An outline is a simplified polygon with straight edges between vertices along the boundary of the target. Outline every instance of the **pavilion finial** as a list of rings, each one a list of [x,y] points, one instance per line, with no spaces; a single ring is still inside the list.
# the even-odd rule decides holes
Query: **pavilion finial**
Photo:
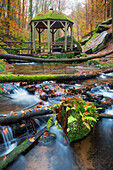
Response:
[[[50,9],[51,10],[53,10],[52,6]]]

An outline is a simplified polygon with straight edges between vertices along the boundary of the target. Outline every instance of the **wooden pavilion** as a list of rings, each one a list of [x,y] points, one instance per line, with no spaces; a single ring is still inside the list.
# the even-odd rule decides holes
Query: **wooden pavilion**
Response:
[[[66,52],[68,48],[68,51],[73,51],[73,26],[74,22],[64,14],[60,11],[57,11],[52,10],[48,11],[42,12],[38,14],[34,17],[32,19],[30,23],[31,29],[31,42],[34,42],[30,45],[32,45],[33,53],[39,52],[39,53],[43,52],[47,51],[46,52],[50,53],[54,51],[54,48],[56,44],[54,35],[59,29],[63,30],[65,38],[65,40],[63,44],[57,44],[57,47],[62,48],[64,52]],[[46,43],[41,43],[41,35],[45,29],[46,31],[47,29],[48,42]],[[67,34],[70,27],[71,41],[69,42],[67,42]],[[37,43],[35,40],[36,34],[35,36],[36,30],[38,34],[38,38],[39,42]]]

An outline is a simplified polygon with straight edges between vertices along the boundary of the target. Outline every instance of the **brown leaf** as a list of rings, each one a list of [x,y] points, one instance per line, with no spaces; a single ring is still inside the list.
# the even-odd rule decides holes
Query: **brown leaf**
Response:
[[[21,124],[20,127],[25,127],[25,124]]]
[[[35,141],[35,137],[31,138],[29,138],[30,143],[31,142],[34,142]]]
[[[19,114],[18,113],[14,113],[15,116]]]
[[[30,109],[27,110],[30,112],[32,112],[32,110]]]
[[[4,128],[3,132],[5,135],[8,131],[8,128],[6,126],[5,129]]]
[[[7,115],[2,115],[2,117],[7,117]]]
[[[21,117],[24,117],[24,114],[22,114]]]

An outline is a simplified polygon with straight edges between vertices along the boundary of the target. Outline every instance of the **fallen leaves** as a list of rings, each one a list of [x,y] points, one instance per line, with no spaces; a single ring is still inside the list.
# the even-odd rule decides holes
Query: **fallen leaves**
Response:
[[[3,117],[7,117],[7,115],[5,114],[3,115],[1,116]]]
[[[35,137],[31,138],[29,138],[30,143],[31,142],[34,142],[35,141]]]
[[[8,128],[6,126],[3,130],[3,132],[5,135],[8,131]]]
[[[15,116],[19,114],[18,113],[14,113]]]

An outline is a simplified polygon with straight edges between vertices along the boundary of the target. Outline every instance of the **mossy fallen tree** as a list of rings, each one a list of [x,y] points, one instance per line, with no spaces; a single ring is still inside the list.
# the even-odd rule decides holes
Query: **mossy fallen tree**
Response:
[[[15,75],[11,74],[13,75],[9,75],[1,74],[0,77],[0,83],[9,82],[34,82],[51,80],[55,80],[59,82],[66,81],[79,80],[83,80],[92,78],[96,78],[95,77],[100,75],[100,73],[98,72],[94,72],[94,74],[82,75],[72,75],[74,74],[70,75],[64,74],[65,75],[60,74],[62,75]]]
[[[22,56],[10,54],[0,54],[0,58],[9,60],[13,59],[18,60],[22,60],[30,62],[35,62],[42,63],[47,62],[51,63],[56,62],[54,63],[62,62],[69,63],[76,62],[80,63],[78,62],[82,62],[97,58],[101,58],[111,54],[113,53],[113,51],[111,51],[111,52],[96,56],[92,56],[80,58],[76,58],[62,59],[50,59],[38,58],[34,57]]]
[[[32,148],[38,139],[47,129],[46,125],[45,127],[33,136],[30,136],[32,137],[26,140],[18,146],[11,152],[7,155],[5,160],[4,161],[4,156],[0,158],[0,168],[1,170],[5,168],[11,163],[19,157],[19,155],[26,152]]]

